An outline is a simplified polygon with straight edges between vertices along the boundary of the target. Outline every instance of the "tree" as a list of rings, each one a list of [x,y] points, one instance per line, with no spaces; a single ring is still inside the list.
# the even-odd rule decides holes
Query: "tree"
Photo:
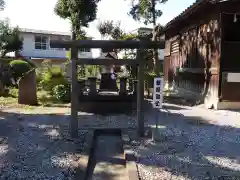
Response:
[[[0,23],[0,51],[1,57],[5,57],[6,54],[10,52],[14,52],[18,51],[22,49],[22,41],[20,37],[19,36],[19,31],[18,27],[12,28],[9,25],[9,21],[7,20],[1,20]],[[0,11],[4,10],[5,6],[5,0],[0,0]]]
[[[137,39],[138,37],[139,36],[135,33],[129,33],[123,32],[125,31],[121,29],[121,25],[120,21],[115,22],[111,20],[112,21],[106,21],[100,22],[100,23],[97,28],[100,33],[102,37],[102,39],[106,39],[121,40],[128,40]],[[113,50],[117,53],[122,53],[123,57],[123,59],[132,59],[136,58],[136,50],[132,49],[123,49],[119,50]],[[136,77],[136,69],[132,67],[128,66],[126,66],[127,70],[131,72],[132,76]]]
[[[0,11],[4,10],[5,6],[5,1],[4,0],[0,0]]]
[[[9,25],[8,21],[0,21],[0,49],[1,57],[5,57],[6,54],[10,52],[14,52],[18,51],[22,49],[22,41],[20,37],[19,36],[19,31],[18,27],[14,28],[11,28]]]
[[[71,23],[72,33],[72,39],[74,40],[80,36],[85,31],[81,28],[84,27],[88,27],[88,24],[96,19],[97,7],[97,3],[101,0],[58,0],[55,6],[54,10],[57,15],[64,19],[69,19]]]
[[[162,11],[161,10],[156,8],[157,5],[162,4],[168,1],[169,0],[131,0],[132,4],[129,14],[135,21],[143,21],[145,25],[150,24],[154,25],[153,26],[152,39],[153,41],[157,41],[160,34],[163,29],[161,25],[156,26],[156,20],[162,15]],[[159,73],[158,69],[159,65],[158,56],[158,52],[156,48],[153,52],[153,64],[155,73],[157,74]]]
[[[124,32],[120,27],[121,24],[120,21],[117,21],[115,24],[112,20],[110,21],[106,21],[100,22],[100,23],[97,28],[100,33],[103,39],[104,38],[109,39],[118,40],[124,37],[125,33]]]
[[[104,21],[100,22],[98,26],[97,27],[97,28],[100,33],[102,37],[102,39],[107,39],[118,40],[122,39],[125,35],[124,31],[120,28],[120,23],[121,25],[120,21],[119,21],[115,23],[111,20],[112,21]],[[113,50],[113,51],[117,53],[121,51],[118,50]],[[112,50],[108,50],[111,51],[112,51]],[[106,51],[108,51],[107,49]]]

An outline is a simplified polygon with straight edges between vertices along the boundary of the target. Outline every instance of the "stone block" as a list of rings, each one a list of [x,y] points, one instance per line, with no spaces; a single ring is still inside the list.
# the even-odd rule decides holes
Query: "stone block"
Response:
[[[26,75],[19,80],[19,86],[18,84],[19,89],[18,96],[18,103],[20,104],[33,105],[37,105],[37,96],[36,79],[36,73],[34,68],[33,70],[29,71]]]

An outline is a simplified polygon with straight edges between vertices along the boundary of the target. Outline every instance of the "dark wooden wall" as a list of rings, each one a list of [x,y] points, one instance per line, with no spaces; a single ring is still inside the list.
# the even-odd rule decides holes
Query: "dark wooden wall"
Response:
[[[240,73],[240,34],[239,35],[240,27],[240,1],[233,3],[235,4],[226,3],[224,7],[222,7],[221,21],[222,23],[222,42],[221,47],[222,45],[221,58],[221,66],[220,70],[221,74],[220,75],[221,79],[220,94],[220,99],[224,101],[240,101],[240,83],[238,82],[227,82],[227,73]],[[238,14],[237,18],[237,22],[233,23],[234,16],[233,12]]]
[[[164,74],[165,80],[171,84],[174,80],[177,86],[193,92],[202,94],[209,101],[215,101],[218,99],[225,101],[240,101],[240,82],[226,82],[226,74],[230,72],[240,73],[240,37],[239,33],[233,37],[230,37],[231,41],[238,41],[234,43],[225,38],[225,29],[231,29],[231,31],[240,31],[240,27],[228,27],[229,25],[224,22],[223,13],[238,13],[240,17],[240,0],[233,0],[214,4],[209,4],[208,6],[202,7],[197,12],[193,13],[187,18],[182,21],[176,22],[174,27],[167,29],[165,36],[166,41],[165,50]]]
[[[198,13],[193,14],[193,15],[175,28],[169,29],[166,33],[166,44],[171,44],[165,48],[171,48],[166,50],[166,52],[171,52],[165,54],[165,65],[169,66],[165,68],[165,74],[167,74],[167,79],[170,83],[174,80],[176,85],[179,87],[198,94],[202,93],[204,96],[209,95],[213,98],[217,98],[218,94],[219,78],[218,73],[220,57],[220,17],[219,13],[214,12],[210,9],[213,7],[205,7]]]

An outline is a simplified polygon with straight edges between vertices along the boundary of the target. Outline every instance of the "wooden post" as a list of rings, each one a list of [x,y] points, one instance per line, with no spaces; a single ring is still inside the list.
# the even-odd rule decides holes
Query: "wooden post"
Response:
[[[70,122],[71,134],[72,138],[74,138],[78,137],[78,106],[78,102],[79,98],[78,95],[78,91],[77,68],[77,64],[78,50],[76,47],[72,47],[71,49],[71,53],[72,69],[71,86],[71,124]]]
[[[141,137],[145,136],[144,135],[144,113],[143,109],[144,97],[144,72],[143,74],[144,68],[144,57],[143,59],[144,49],[140,47],[138,59],[139,63],[138,74],[137,93],[137,115],[138,131],[138,135]]]

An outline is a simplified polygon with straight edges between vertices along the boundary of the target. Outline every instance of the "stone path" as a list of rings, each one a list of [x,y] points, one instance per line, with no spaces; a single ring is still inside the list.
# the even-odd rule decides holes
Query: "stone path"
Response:
[[[124,165],[123,152],[121,148],[121,137],[117,136],[113,136],[101,135],[96,139],[97,143],[96,146],[96,150],[94,154],[94,157],[96,161],[96,164],[94,169],[92,178],[87,179],[89,180],[125,180],[127,179],[125,166]]]

